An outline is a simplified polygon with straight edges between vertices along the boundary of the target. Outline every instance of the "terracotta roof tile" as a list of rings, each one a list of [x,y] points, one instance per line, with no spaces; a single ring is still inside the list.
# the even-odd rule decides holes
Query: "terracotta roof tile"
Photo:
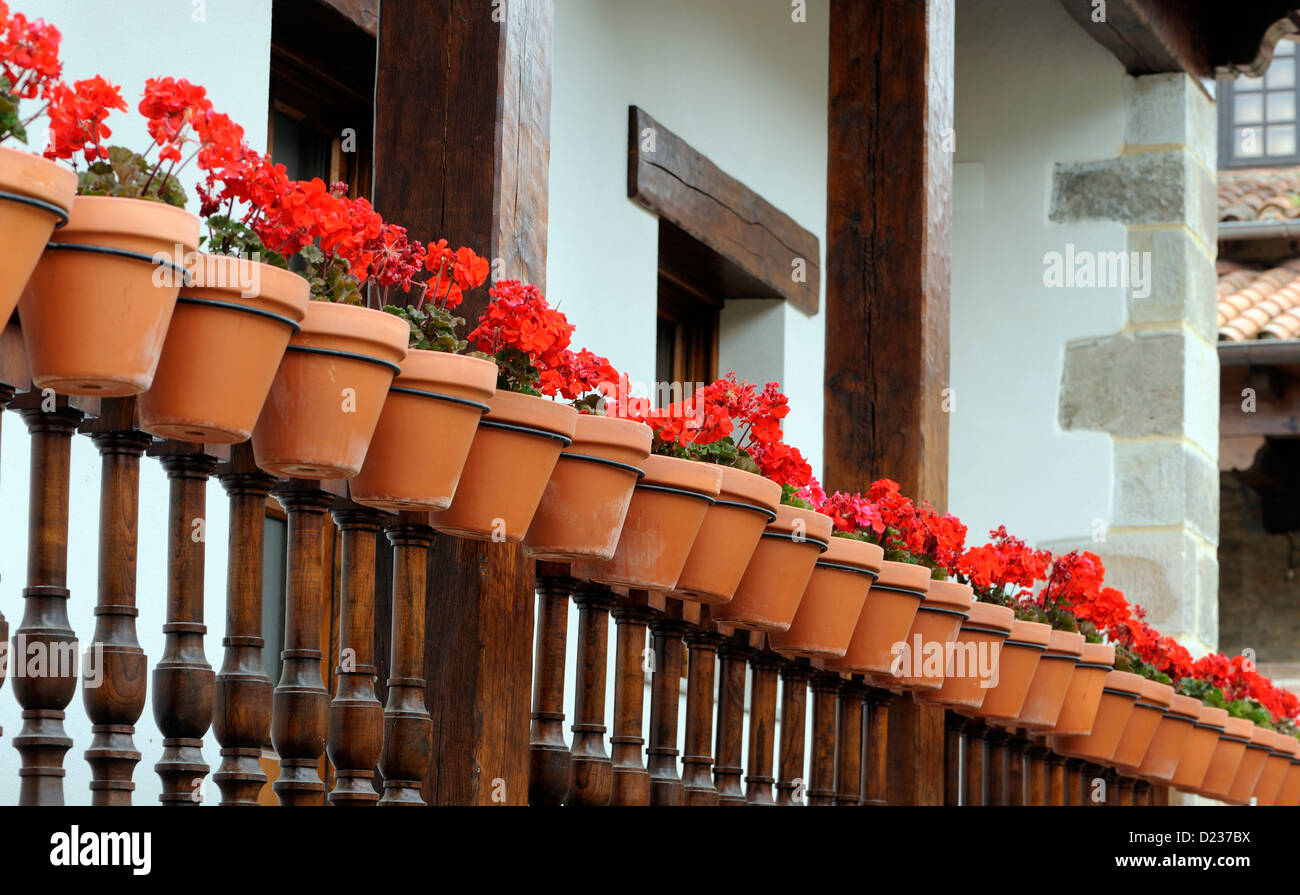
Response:
[[[1220,340],[1239,341],[1254,339],[1290,339],[1300,337],[1300,257],[1272,267],[1245,265],[1235,261],[1221,260],[1217,262],[1218,282],[1218,328]]]
[[[1220,171],[1218,177],[1218,220],[1223,221],[1287,220],[1300,218],[1300,166],[1291,168],[1231,170]]]

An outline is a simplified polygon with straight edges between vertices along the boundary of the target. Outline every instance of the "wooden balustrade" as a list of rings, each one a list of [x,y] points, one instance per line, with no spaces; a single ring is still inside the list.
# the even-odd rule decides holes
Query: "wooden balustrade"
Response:
[[[963,804],[970,806],[984,806],[986,801],[987,757],[986,748],[988,729],[986,725],[979,721],[969,720],[963,732],[964,768]]]
[[[1004,789],[1001,804],[1008,806],[1020,806],[1026,804],[1025,788],[1026,784],[1026,751],[1030,744],[1019,732],[1010,732],[1004,751],[1005,757]]]
[[[812,742],[810,753],[807,798],[809,806],[829,806],[834,804],[835,792],[835,769],[837,722],[836,714],[839,692],[845,681],[836,672],[819,671],[813,675],[809,685],[813,693]]]
[[[962,804],[961,781],[961,756],[962,734],[968,721],[965,717],[951,711],[946,711],[944,718],[944,805],[950,807]]]
[[[536,582],[537,600],[533,684],[533,699],[530,720],[530,753],[529,804],[535,806],[556,806],[564,803],[573,785],[573,759],[563,733],[564,712],[563,707],[568,621],[569,596],[575,585],[567,565],[556,563],[538,563]],[[603,720],[604,664],[602,652],[600,691],[601,720]],[[586,694],[580,691],[576,699],[583,700]]]
[[[608,806],[614,797],[615,775],[613,760],[605,746],[605,711],[608,644],[610,611],[618,601],[606,586],[582,581],[574,592],[573,600],[579,611],[578,643],[573,735],[571,754],[571,784],[565,804],[573,806]],[[645,628],[641,619],[639,646],[631,633],[625,633],[624,624],[636,624],[629,618],[618,622],[619,639],[615,713],[617,718],[621,710],[619,698],[623,686],[633,686],[630,678],[625,682],[622,675],[639,675]],[[640,689],[636,691],[638,716],[637,733],[639,738]],[[631,668],[623,668],[625,648]],[[632,694],[624,694],[625,701]]]
[[[1007,746],[1010,738],[1005,730],[989,724],[984,731],[984,739],[986,754],[986,768],[985,799],[984,804],[992,806],[1006,805],[1006,778],[1008,771],[1008,762]]]
[[[682,758],[682,770],[685,804],[689,806],[717,806],[719,797],[712,775],[713,761],[712,748],[714,699],[718,650],[725,639],[709,621],[706,606],[700,609],[701,619],[684,637],[688,653],[688,673],[685,730],[685,748]]]
[[[677,768],[677,737],[681,679],[684,659],[684,644],[682,638],[691,625],[684,620],[682,601],[668,598],[663,609],[656,614],[651,624],[654,659],[651,696],[649,740],[647,751],[647,766],[650,779],[650,804],[658,806],[680,806],[685,804],[684,784]]]
[[[745,800],[749,805],[776,806],[773,789],[775,783],[774,768],[775,733],[777,709],[777,683],[779,670],[784,661],[779,654],[765,648],[753,651],[750,656],[750,711],[747,759],[747,773],[745,777]]]
[[[863,780],[863,805],[880,807],[887,805],[888,743],[888,729],[889,707],[895,697],[892,692],[878,687],[868,687],[865,699],[867,710],[867,730],[864,755]]]
[[[720,806],[748,805],[741,779],[744,771],[741,757],[745,691],[746,663],[752,652],[749,631],[736,631],[723,643],[718,652],[719,665],[717,732],[715,753],[714,780]]]
[[[642,734],[646,649],[646,633],[651,614],[642,594],[620,600],[611,613],[616,620],[617,634],[615,673],[614,733],[611,737],[612,789],[610,804],[621,806],[648,805],[650,800],[650,777],[642,756],[644,741]]]
[[[835,790],[834,804],[838,806],[860,806],[862,801],[863,707],[866,690],[860,675],[852,675],[842,686],[838,694],[837,715]]]
[[[807,720],[807,697],[808,683],[814,672],[807,658],[784,662],[780,669],[781,693],[779,760],[776,801],[779,806],[805,805],[807,784],[804,778],[805,750],[805,732]]]

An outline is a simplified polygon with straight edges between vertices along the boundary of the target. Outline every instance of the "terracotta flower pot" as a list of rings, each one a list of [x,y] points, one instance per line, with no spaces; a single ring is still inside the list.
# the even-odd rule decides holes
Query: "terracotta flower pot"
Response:
[[[629,420],[579,414],[572,445],[561,453],[524,540],[525,553],[538,559],[566,562],[610,559],[614,554],[636,483],[643,473],[642,468],[649,454],[653,433],[645,424]]]
[[[571,406],[543,398],[498,390],[488,401],[491,410],[480,420],[451,504],[445,510],[431,512],[430,523],[437,531],[470,539],[517,543],[525,537],[561,452],[571,444],[579,413]]]
[[[919,691],[914,695],[917,702],[953,707],[958,710],[977,710],[992,688],[997,685],[1000,671],[1000,654],[1015,622],[1013,610],[1008,607],[976,601],[971,605],[968,618],[962,622],[952,649],[946,660],[942,687],[932,691]]]
[[[497,368],[492,361],[444,352],[410,349],[390,387],[360,472],[348,482],[351,499],[359,503],[392,511],[445,509],[451,504],[480,421],[496,392]]]
[[[936,690],[943,686],[945,665],[950,650],[947,645],[955,640],[973,605],[972,589],[967,585],[945,580],[931,580],[925,599],[919,605],[911,627],[903,642],[907,646],[896,655],[890,675],[881,683],[889,687],[917,690]]]
[[[844,656],[838,659],[825,660],[827,670],[859,672],[888,677],[894,661],[894,645],[905,640],[931,583],[930,570],[916,564],[882,561],[879,576],[870,587]]]
[[[1163,714],[1146,751],[1134,775],[1155,783],[1169,783],[1172,779],[1203,707],[1197,699],[1174,693],[1169,707]],[[1127,745],[1127,735],[1121,742],[1121,750]]]
[[[838,658],[845,654],[873,581],[878,575],[883,558],[883,549],[876,545],[856,540],[831,536],[827,550],[817,560],[788,631],[770,634],[769,643],[773,649],[787,655],[817,658]]]
[[[1255,725],[1247,719],[1228,717],[1223,731],[1219,736],[1202,781],[1197,791],[1208,797],[1222,800],[1228,796],[1233,780],[1251,742],[1251,735]]]
[[[1110,671],[1103,676],[1103,687],[1088,734],[1053,734],[1050,747],[1059,754],[1105,763],[1110,762],[1131,717],[1145,682],[1139,675],[1126,672]],[[1066,708],[1070,705],[1071,696],[1067,693]],[[1076,667],[1075,678],[1080,675]]]
[[[197,250],[200,220],[181,208],[157,202],[120,197],[78,197],[73,200],[67,225],[56,231],[32,274],[18,305],[22,331],[35,386],[64,393],[104,397],[140,394],[151,386],[183,278],[184,255]],[[155,262],[156,255],[170,260]]]
[[[137,399],[141,429],[160,437],[202,443],[238,443],[249,439],[292,335],[299,330],[308,308],[310,285],[306,279],[289,271],[237,257],[201,254],[188,270],[190,281],[178,298],[151,388]]]
[[[0,327],[7,323],[55,228],[67,220],[77,187],[77,174],[70,169],[29,152],[0,147]]]
[[[781,486],[762,476],[729,467],[722,467],[722,479],[717,501],[709,507],[676,586],[675,597],[704,603],[724,603],[732,598],[768,522],[775,520],[781,497]]]
[[[980,706],[970,714],[976,717],[993,720],[1012,720],[1018,717],[1039,661],[1049,642],[1052,631],[1050,625],[1015,619],[1008,637],[1000,651],[997,683],[988,689]]]
[[[1206,775],[1208,767],[1217,747],[1220,736],[1224,731],[1228,716],[1227,711],[1200,704],[1197,719],[1183,746],[1176,769],[1169,784],[1186,791],[1194,791],[1198,789]]]
[[[1275,736],[1272,730],[1255,725],[1249,735],[1250,742],[1247,746],[1227,792],[1227,801],[1243,805],[1248,803],[1254,791],[1268,759],[1272,753]]]
[[[1280,806],[1295,806],[1300,805],[1300,753],[1292,757],[1277,794],[1272,804]]]
[[[1273,735],[1270,752],[1265,762],[1252,794],[1255,804],[1262,806],[1274,805],[1291,762],[1296,756],[1300,741],[1280,731],[1276,731]]]
[[[1060,736],[1085,735],[1090,732],[1097,712],[1107,676],[1113,669],[1115,654],[1114,645],[1085,643],[1080,659],[1076,665],[1060,712],[1052,733]]]
[[[1083,635],[1065,631],[1053,630],[1050,636],[1047,648],[1041,656],[1018,717],[1012,725],[1032,730],[1052,729],[1056,725],[1071,680],[1085,644]]]
[[[1129,769],[1128,776],[1140,776],[1139,768],[1162,722],[1175,694],[1172,686],[1151,680],[1143,679],[1141,690],[1111,759],[1114,765]],[[1184,733],[1191,728],[1187,722],[1183,722]]]
[[[709,507],[718,494],[724,468],[716,465],[675,458],[651,455],[644,462],[645,476],[636,484],[613,557],[608,562],[573,564],[574,576],[612,585],[663,591],[673,590]]]
[[[717,606],[710,614],[714,620],[749,629],[770,632],[782,632],[789,629],[819,556],[828,550],[833,524],[831,517],[809,510],[784,505],[779,507],[776,519],[767,525],[731,601]]]
[[[311,301],[301,328],[291,339],[255,427],[251,441],[257,465],[270,474],[309,479],[336,479],[353,477],[360,469],[394,375],[407,352],[409,325],[391,314],[351,305]]]

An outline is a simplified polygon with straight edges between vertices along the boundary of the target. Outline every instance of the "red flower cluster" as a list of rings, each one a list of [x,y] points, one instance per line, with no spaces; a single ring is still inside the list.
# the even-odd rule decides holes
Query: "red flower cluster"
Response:
[[[512,348],[524,354],[539,373],[561,367],[574,328],[563,313],[549,305],[545,297],[535,286],[512,280],[500,280],[488,292],[493,299],[479,318],[478,326],[466,337],[472,345],[490,355]]]
[[[1027,590],[1046,577],[1052,558],[1049,551],[1031,549],[1022,539],[1009,535],[1004,525],[989,531],[991,542],[981,546],[970,547],[958,557],[952,571],[976,590],[986,594],[995,593],[1015,597],[1021,596],[1016,589]]]
[[[421,299],[421,304],[432,293],[437,304],[450,310],[459,306],[463,300],[463,293],[486,282],[490,269],[488,261],[475,253],[472,249],[461,247],[453,251],[449,248],[446,239],[428,246],[424,261],[425,268],[435,274],[431,283],[427,284],[425,295]],[[407,289],[411,278],[407,277]]]
[[[914,556],[928,558],[939,568],[951,571],[964,548],[966,526],[953,514],[938,514],[927,501],[917,505],[901,493],[897,481],[882,479],[872,483],[865,497],[877,505],[886,529],[883,545],[908,552]]]
[[[61,74],[62,64],[59,58],[61,35],[58,29],[41,19],[29,20],[21,13],[10,14],[6,4],[0,1],[0,72],[9,82],[9,95],[16,98],[31,99],[41,96],[46,98]]]
[[[864,533],[871,532],[880,537],[885,531],[885,524],[878,507],[862,495],[855,493],[836,492],[829,497],[822,496],[822,500],[813,502],[816,510],[832,518],[835,531],[850,533],[860,532]]]
[[[622,379],[621,374],[612,366],[607,358],[599,356],[584,348],[576,353],[564,349],[559,365],[541,370],[539,390],[546,396],[560,396],[573,401],[587,395],[601,390],[608,398],[611,385],[615,390]]]
[[[89,164],[108,155],[102,143],[112,133],[104,122],[113,110],[127,110],[127,105],[121,96],[119,88],[97,75],[91,78],[76,81],[71,87],[61,82],[50,87],[48,113],[50,142],[44,153],[45,158],[70,160],[79,152]]]

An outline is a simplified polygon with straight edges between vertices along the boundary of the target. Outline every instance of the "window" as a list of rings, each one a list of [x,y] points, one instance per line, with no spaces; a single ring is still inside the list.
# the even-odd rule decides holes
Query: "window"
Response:
[[[659,262],[655,377],[658,383],[679,383],[683,392],[659,395],[660,403],[689,397],[696,383],[710,383],[717,377],[719,326],[719,315],[725,300],[710,266],[713,259],[700,243],[662,218],[659,225]]]
[[[1284,39],[1279,41],[1265,74],[1258,78],[1243,77],[1221,83],[1220,120],[1220,167],[1265,167],[1300,163],[1300,146],[1297,131],[1297,74],[1296,40]]]

